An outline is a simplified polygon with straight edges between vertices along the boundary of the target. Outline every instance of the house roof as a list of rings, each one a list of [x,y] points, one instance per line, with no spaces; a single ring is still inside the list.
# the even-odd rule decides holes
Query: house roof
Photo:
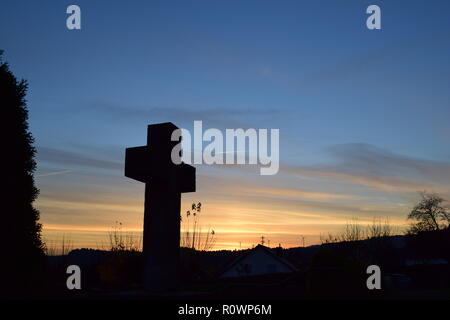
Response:
[[[231,269],[247,257],[251,255],[256,251],[258,250],[262,250],[265,252],[274,259],[278,261],[280,263],[284,265],[290,270],[294,272],[298,271],[297,268],[285,259],[279,256],[273,252],[273,250],[265,246],[258,244],[257,246],[252,249],[251,249],[244,253],[232,262],[221,272],[220,271],[220,275],[222,275],[226,272]]]

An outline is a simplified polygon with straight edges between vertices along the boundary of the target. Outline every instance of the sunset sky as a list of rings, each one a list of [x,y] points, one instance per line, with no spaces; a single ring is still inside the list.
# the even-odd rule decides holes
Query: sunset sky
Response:
[[[124,229],[139,237],[143,220],[144,184],[124,177],[124,148],[145,145],[147,124],[170,121],[180,127],[191,129],[195,120],[202,120],[204,128],[280,128],[280,172],[274,176],[260,176],[258,167],[197,165],[197,192],[182,195],[183,213],[194,200],[204,204],[199,217],[203,229],[214,228],[217,240],[215,249],[249,247],[258,243],[263,234],[273,245],[300,246],[302,234],[307,245],[320,243],[320,235],[339,232],[348,221],[356,217],[365,226],[375,217],[386,218],[400,231],[405,225],[407,215],[423,190],[436,192],[450,200],[450,34],[450,1],[330,1],[108,1],[39,1],[3,0],[0,12],[0,46],[16,77],[29,80],[28,100],[30,129],[35,138],[38,166],[35,178],[40,195],[36,204],[40,211],[44,238],[50,243],[60,241],[64,235],[76,247],[102,248],[108,244],[107,232],[120,220]],[[66,7],[71,4],[79,4],[82,14],[82,30],[70,31],[66,28]],[[382,29],[371,31],[366,28],[366,7],[377,3],[382,9]]]

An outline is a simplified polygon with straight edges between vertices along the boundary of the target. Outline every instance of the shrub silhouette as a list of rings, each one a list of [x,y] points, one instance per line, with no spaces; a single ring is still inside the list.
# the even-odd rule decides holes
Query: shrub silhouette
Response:
[[[209,227],[206,233],[202,233],[202,230],[198,220],[198,217],[201,211],[202,206],[201,201],[197,203],[192,203],[191,210],[186,211],[186,216],[184,219],[181,215],[180,217],[182,224],[182,229],[183,229],[180,240],[180,246],[185,248],[189,248],[193,250],[207,251],[212,249],[214,247],[216,239],[215,238],[215,231]],[[190,216],[192,216],[193,221],[191,225],[190,221]]]
[[[14,296],[23,296],[30,293],[32,289],[38,289],[37,281],[42,278],[40,272],[43,267],[44,257],[43,244],[41,240],[41,226],[39,222],[39,211],[32,206],[38,194],[38,190],[35,186],[33,175],[36,165],[34,158],[36,150],[33,146],[33,139],[28,127],[28,113],[25,97],[27,89],[27,82],[23,80],[18,81],[10,70],[8,64],[2,60],[2,51],[0,51],[0,101],[2,116],[2,122],[1,127],[3,140],[2,153],[2,172],[6,177],[3,183],[5,187],[3,193],[5,199],[2,203],[1,217],[2,229],[1,233],[3,248],[1,267],[2,271],[2,278],[1,295]]]

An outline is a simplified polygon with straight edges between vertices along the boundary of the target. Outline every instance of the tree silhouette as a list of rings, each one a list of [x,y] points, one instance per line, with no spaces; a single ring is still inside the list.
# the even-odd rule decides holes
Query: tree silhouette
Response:
[[[439,230],[449,226],[450,218],[450,212],[442,204],[445,200],[439,196],[440,195],[423,192],[421,194],[422,199],[418,202],[409,214],[408,219],[416,220],[416,222],[412,224],[411,228],[409,229],[409,233],[415,234],[424,231],[428,231]]]
[[[33,138],[28,128],[28,113],[25,97],[27,89],[27,82],[23,80],[18,81],[10,70],[8,64],[1,59],[3,53],[0,49],[0,100],[2,119],[1,129],[3,141],[2,151],[2,172],[6,177],[3,183],[5,187],[3,193],[5,199],[2,203],[2,209],[0,213],[0,222],[2,226],[1,233],[3,249],[1,255],[6,255],[1,258],[2,279],[1,294],[14,295],[14,294],[25,295],[32,289],[37,287],[36,282],[42,263],[44,255],[41,237],[41,226],[39,222],[39,211],[32,206],[38,194],[38,190],[35,186],[33,175],[36,165],[34,158],[36,150],[33,146]]]

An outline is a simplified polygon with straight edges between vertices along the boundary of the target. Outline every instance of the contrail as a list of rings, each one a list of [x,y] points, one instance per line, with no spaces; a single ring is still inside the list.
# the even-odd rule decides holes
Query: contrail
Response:
[[[60,171],[56,171],[47,173],[39,174],[35,175],[38,177],[42,177],[55,175],[64,174],[72,172],[72,170],[62,170]]]

